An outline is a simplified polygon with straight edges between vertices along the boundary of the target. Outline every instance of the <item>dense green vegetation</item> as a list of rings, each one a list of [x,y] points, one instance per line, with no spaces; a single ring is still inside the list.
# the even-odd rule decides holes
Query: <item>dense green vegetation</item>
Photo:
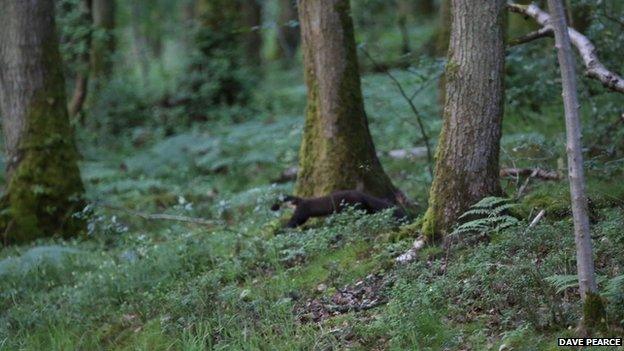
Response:
[[[180,44],[166,35],[162,55],[150,61],[147,77],[128,57],[131,44],[121,41],[116,74],[90,99],[84,125],[76,124],[81,161],[80,166],[89,206],[75,216],[88,221],[88,234],[71,240],[48,239],[0,249],[0,350],[111,350],[284,350],[315,349],[400,350],[500,350],[503,344],[514,350],[554,350],[556,337],[571,336],[582,312],[576,288],[562,277],[576,274],[568,182],[531,180],[511,213],[519,220],[517,225],[480,236],[461,235],[448,249],[428,245],[413,264],[397,265],[393,260],[412,245],[414,223],[398,227],[387,212],[368,216],[353,210],[313,222],[298,230],[281,229],[287,215],[268,211],[278,194],[291,193],[294,182],[275,183],[285,169],[296,165],[303,126],[306,92],[300,64],[285,69],[279,62],[268,63],[250,80],[248,104],[201,106],[202,117],[190,116],[188,108],[160,103],[180,92],[180,82],[188,78],[186,66],[198,57],[185,55]],[[607,302],[608,335],[624,335],[624,162],[624,122],[620,119],[622,97],[605,91],[596,82],[582,81],[584,135],[594,250],[601,291]],[[565,138],[555,59],[549,39],[509,50],[506,81],[508,86],[501,156],[501,167],[539,167],[558,171],[565,166]],[[431,179],[425,158],[396,160],[388,151],[424,145],[411,109],[386,73],[363,73],[362,87],[371,130],[380,159],[396,186],[419,204],[419,216],[425,211]],[[444,63],[426,56],[413,56],[410,68],[391,71],[409,92],[418,91],[414,101],[434,142],[441,127],[436,84]],[[356,27],[359,39],[373,56],[386,63],[400,54],[398,30],[382,26]],[[347,311],[328,308],[341,304],[334,299],[362,286],[371,288],[364,294],[381,302],[373,307]],[[424,20],[411,23],[414,48],[425,44],[434,31],[434,23]],[[148,214],[165,214],[211,220],[209,225],[141,216]],[[525,179],[504,178],[502,185],[512,199]],[[605,61],[622,70],[616,46],[601,52]],[[527,227],[539,210],[546,210],[546,217],[533,228]],[[605,39],[597,21],[589,34]],[[363,72],[373,66],[362,56]],[[356,17],[356,25],[372,20]],[[121,6],[122,20],[129,10]]]
[[[133,349],[200,349],[204,347],[243,349],[288,349],[357,346],[363,349],[418,345],[424,349],[455,348],[468,342],[475,350],[504,343],[526,350],[552,345],[555,335],[565,335],[579,313],[576,295],[570,290],[560,293],[544,279],[555,274],[573,274],[573,241],[566,183],[535,184],[522,204],[524,221],[516,228],[493,235],[489,244],[454,249],[447,264],[445,253],[435,248],[427,249],[418,263],[396,269],[391,259],[412,244],[383,215],[363,216],[353,213],[337,215],[306,230],[282,232],[278,219],[268,209],[277,193],[290,190],[291,184],[272,186],[269,181],[294,160],[300,133],[304,98],[303,82],[291,83],[298,72],[286,72],[261,91],[270,91],[278,105],[251,120],[234,125],[201,125],[167,138],[152,130],[134,129],[135,143],[143,139],[141,147],[133,147],[126,137],[100,143],[83,134],[83,175],[93,207],[89,215],[90,238],[67,242],[46,239],[30,245],[3,249],[0,263],[2,308],[1,341],[5,349],[64,349],[110,347]],[[610,181],[621,173],[621,167],[595,167],[589,187],[596,219],[593,226],[600,276],[611,277],[621,274],[623,241],[620,230],[624,213],[624,185]],[[411,145],[419,137],[409,122],[409,112],[385,75],[369,75],[362,80],[374,136],[380,152]],[[372,273],[383,274],[395,287],[383,291],[390,303],[370,310],[338,316],[319,324],[301,323],[293,309],[312,297],[325,296]],[[546,116],[559,128],[507,133],[505,147],[516,164],[533,164],[531,158],[548,157],[546,164],[554,165],[561,152],[561,126],[554,111]],[[422,204],[429,179],[423,163],[382,158],[392,177]],[[104,204],[152,212],[161,212],[216,219],[215,229],[172,222],[141,219],[124,211],[109,210]],[[427,122],[432,131],[439,127],[433,85],[422,93],[418,105],[429,112]],[[609,315],[617,325],[623,319],[621,287],[609,305]],[[548,220],[525,233],[529,211],[546,208]],[[412,73],[398,73],[404,83],[415,84]],[[322,294],[316,290],[320,283],[329,286]]]

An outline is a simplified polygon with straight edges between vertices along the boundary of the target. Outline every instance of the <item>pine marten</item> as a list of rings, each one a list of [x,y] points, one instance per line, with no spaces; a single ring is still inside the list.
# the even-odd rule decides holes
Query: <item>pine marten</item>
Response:
[[[390,202],[356,190],[335,191],[327,196],[312,198],[302,198],[290,195],[283,196],[279,202],[272,205],[271,210],[276,211],[280,209],[281,203],[286,202],[293,204],[296,208],[294,213],[286,225],[289,228],[294,228],[303,224],[311,217],[320,217],[341,212],[349,206],[354,206],[370,214],[382,211],[396,206]],[[392,215],[399,220],[406,218],[407,215],[403,209],[396,207]]]

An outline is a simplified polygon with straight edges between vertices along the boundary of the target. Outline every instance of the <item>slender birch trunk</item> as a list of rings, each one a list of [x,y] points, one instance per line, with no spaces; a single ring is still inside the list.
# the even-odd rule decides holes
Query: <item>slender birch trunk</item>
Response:
[[[587,202],[581,146],[581,131],[575,71],[575,63],[573,57],[564,8],[561,0],[547,0],[551,14],[551,24],[554,30],[559,63],[561,72],[566,128],[566,147],[568,159],[568,173],[570,188],[576,247],[577,267],[580,294],[584,304],[584,314],[582,325],[586,327],[592,327],[600,323],[605,314],[601,299],[598,294],[592,252],[592,244],[590,234]]]

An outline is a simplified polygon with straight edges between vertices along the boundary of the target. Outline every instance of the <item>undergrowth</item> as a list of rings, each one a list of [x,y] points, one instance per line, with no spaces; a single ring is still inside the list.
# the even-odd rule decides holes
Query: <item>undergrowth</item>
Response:
[[[509,210],[518,223],[512,227],[477,226],[489,239],[469,244],[460,239],[448,248],[426,246],[415,263],[398,267],[393,259],[410,247],[414,238],[406,237],[387,212],[368,216],[354,210],[317,220],[296,231],[281,228],[289,213],[272,213],[268,208],[279,195],[292,192],[292,180],[278,181],[283,170],[296,165],[306,95],[299,68],[271,73],[251,97],[258,114],[239,119],[234,117],[177,126],[176,113],[145,104],[166,93],[157,89],[138,90],[129,77],[112,83],[98,113],[117,120],[118,135],[99,134],[98,128],[78,131],[83,158],[81,169],[91,207],[81,214],[89,221],[89,236],[69,241],[50,239],[0,250],[0,350],[84,349],[157,350],[259,350],[338,349],[498,350],[503,344],[515,350],[553,350],[556,337],[573,336],[580,306],[576,287],[552,284],[552,277],[575,275],[574,248],[567,182],[530,180],[515,207],[490,203],[487,212],[497,216]],[[591,127],[586,130],[590,206],[597,272],[607,283],[600,285],[607,303],[610,332],[620,336],[624,327],[624,296],[621,282],[624,246],[624,185],[621,181],[624,149],[613,141],[620,135],[605,128]],[[424,159],[397,159],[387,156],[391,150],[423,146],[408,106],[384,74],[365,75],[362,82],[371,131],[383,165],[396,185],[425,209],[430,179]],[[522,91],[512,92],[523,99],[509,103],[501,155],[502,167],[540,167],[559,171],[564,155],[561,110],[555,102],[525,114],[525,107],[534,104]],[[383,275],[392,285],[383,293],[387,303],[367,310],[349,311],[317,323],[301,321],[295,311],[311,299],[327,297],[371,274]],[[439,74],[439,62],[423,63],[423,67],[393,72],[406,87],[422,90],[414,100],[431,136],[437,135],[441,126],[435,81],[427,78]],[[142,218],[136,214],[164,214],[214,220],[213,226]],[[503,179],[506,194],[514,198],[526,179]],[[527,229],[529,221],[542,209],[547,213],[537,226]],[[608,97],[601,97],[608,112],[618,105]],[[602,110],[582,110],[586,122]],[[106,111],[105,101],[121,101],[128,97],[130,102],[114,104]]]

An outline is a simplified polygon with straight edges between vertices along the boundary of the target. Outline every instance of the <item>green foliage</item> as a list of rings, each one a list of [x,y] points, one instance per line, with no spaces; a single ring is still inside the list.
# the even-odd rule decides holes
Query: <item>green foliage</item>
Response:
[[[201,119],[212,119],[207,112],[216,107],[225,106],[244,105],[250,100],[252,87],[255,85],[253,69],[245,63],[242,42],[245,29],[240,7],[241,1],[206,0],[201,3],[202,11],[200,15],[199,24],[195,30],[195,48],[191,55],[189,73],[180,81],[182,88],[179,93],[173,96],[177,99],[188,99],[189,101],[185,106],[185,113],[190,116]]]
[[[496,197],[486,197],[470,207],[470,209],[460,216],[459,221],[466,221],[455,228],[451,235],[457,236],[467,233],[495,233],[518,224],[518,219],[507,214],[509,210],[514,208],[516,204],[510,203],[511,199]]]
[[[578,287],[578,275],[554,275],[544,279],[551,284],[557,289],[555,292],[560,293],[570,288]]]
[[[87,12],[86,6],[83,6],[85,0],[61,0],[55,1],[56,9],[56,20],[59,33],[60,51],[64,62],[65,62],[70,74],[74,74],[77,72],[86,72],[88,69],[81,60],[81,56],[87,53],[91,49],[88,47],[89,38],[92,34],[93,28]]]
[[[117,73],[89,100],[87,128],[79,128],[82,175],[91,205],[76,215],[87,222],[89,238],[73,241],[40,240],[32,244],[0,249],[0,350],[76,349],[276,349],[497,349],[503,344],[515,350],[551,350],[554,337],[569,336],[582,312],[577,294],[567,290],[558,292],[548,278],[575,273],[573,240],[567,183],[530,181],[519,209],[523,217],[540,208],[548,215],[526,234],[519,226],[496,230],[497,226],[513,219],[488,220],[504,216],[511,203],[496,199],[467,216],[484,215],[476,229],[488,232],[491,241],[449,250],[433,246],[424,249],[417,262],[397,268],[393,259],[410,247],[412,239],[396,228],[388,212],[365,216],[354,210],[310,222],[304,229],[286,230],[281,226],[291,212],[272,213],[267,209],[277,195],[291,192],[292,183],[270,184],[285,169],[296,164],[306,95],[300,66],[287,71],[268,65],[263,81],[251,80],[236,43],[223,43],[216,33],[173,30],[167,26],[179,15],[179,1],[144,1],[137,27],[150,39],[164,38],[161,56],[151,53],[147,77],[138,67],[128,35],[119,35],[119,54],[115,56]],[[612,127],[619,115],[619,99],[592,82],[582,87],[585,136],[593,237],[598,275],[612,278],[605,288],[608,322],[624,326],[624,297],[621,278],[624,246],[622,202],[624,186],[614,181],[622,177],[622,129]],[[557,159],[565,159],[555,57],[549,38],[510,50],[507,76],[508,92],[501,166],[558,168]],[[424,205],[430,180],[424,160],[387,158],[388,151],[423,145],[410,109],[384,73],[362,76],[363,93],[371,130],[382,164],[397,186]],[[294,311],[312,298],[331,298],[334,292],[372,273],[382,274],[394,284],[383,294],[389,303],[364,311],[352,311],[317,323],[301,323]],[[353,1],[358,38],[379,61],[394,61],[401,45],[393,1]],[[424,57],[412,59],[410,69],[392,71],[409,93],[420,91],[413,100],[433,137],[441,127],[435,86],[441,63]],[[618,70],[621,42],[612,24],[592,29],[607,66]],[[174,221],[144,220],[127,211],[100,206],[212,219],[225,225],[206,227]],[[414,49],[427,40],[434,28],[424,20],[408,27]],[[126,33],[134,20],[128,4],[119,1],[119,32]],[[220,81],[240,80],[234,105],[228,106]],[[203,45],[209,51],[189,54],[194,44]],[[596,11],[591,21],[612,22]],[[511,194],[519,187],[513,179],[507,185]],[[325,293],[316,290],[320,283],[327,285]],[[189,47],[180,42],[192,36]]]
[[[603,286],[601,295],[605,297],[611,306],[611,318],[617,319],[613,321],[620,324],[624,324],[624,319],[619,320],[616,318],[620,318],[624,317],[624,312],[621,307],[622,303],[624,300],[624,275],[620,275],[609,279],[603,276],[597,276],[597,283],[601,286]],[[556,293],[561,293],[569,289],[578,287],[578,275],[553,275],[545,279],[557,289]]]

